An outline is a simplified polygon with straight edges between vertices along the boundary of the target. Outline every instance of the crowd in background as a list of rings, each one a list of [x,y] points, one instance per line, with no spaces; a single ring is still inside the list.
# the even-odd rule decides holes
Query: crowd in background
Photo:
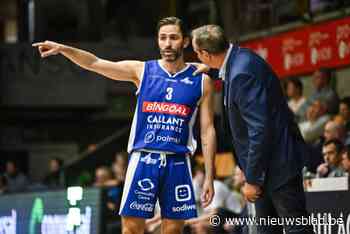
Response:
[[[51,158],[48,166],[49,170],[48,174],[37,183],[33,183],[28,176],[24,174],[21,170],[20,166],[18,165],[18,161],[14,160],[10,160],[6,162],[5,168],[5,172],[2,174],[0,174],[0,194],[11,193],[23,192],[28,191],[37,191],[50,189],[54,189],[65,188],[65,177],[63,169],[63,161],[59,158]]]
[[[335,88],[333,88],[335,80],[333,79],[331,70],[322,68],[314,72],[312,76],[312,83],[313,89],[311,95],[306,98],[303,94],[303,84],[300,79],[294,77],[289,79],[285,82],[286,94],[288,98],[288,105],[293,112],[299,125],[300,130],[308,146],[309,151],[308,156],[305,160],[304,176],[307,180],[311,178],[338,177],[347,176],[350,171],[350,150],[350,97],[345,97],[339,98]]]

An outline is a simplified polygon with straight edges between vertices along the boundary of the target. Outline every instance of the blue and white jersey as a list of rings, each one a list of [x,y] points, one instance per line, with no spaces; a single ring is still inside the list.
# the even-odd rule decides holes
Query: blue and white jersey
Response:
[[[138,99],[131,130],[128,147],[128,152],[140,150],[151,150],[175,153],[188,153],[193,154],[197,148],[197,143],[193,135],[193,128],[195,121],[199,103],[203,92],[203,74],[193,76],[193,72],[197,69],[193,66],[189,65],[179,72],[173,75],[169,74],[166,69],[162,67],[158,60],[146,61],[138,94]]]

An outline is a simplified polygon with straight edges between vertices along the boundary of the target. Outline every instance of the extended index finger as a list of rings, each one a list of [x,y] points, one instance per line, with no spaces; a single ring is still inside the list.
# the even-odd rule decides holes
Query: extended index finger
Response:
[[[45,42],[36,42],[38,43],[33,43],[32,46],[35,47],[41,46],[45,45]]]

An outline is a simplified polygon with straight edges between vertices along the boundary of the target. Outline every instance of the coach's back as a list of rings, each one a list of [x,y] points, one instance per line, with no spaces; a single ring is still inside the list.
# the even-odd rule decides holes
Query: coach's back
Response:
[[[251,51],[247,49],[234,46],[228,59],[226,70],[224,94],[225,102],[225,110],[227,113],[235,150],[235,156],[240,166],[245,173],[248,183],[261,185],[265,184],[267,189],[275,189],[284,184],[290,179],[296,176],[301,176],[301,172],[306,151],[306,145],[298,129],[297,125],[294,121],[293,113],[289,109],[280,85],[279,79],[267,63],[260,57]]]

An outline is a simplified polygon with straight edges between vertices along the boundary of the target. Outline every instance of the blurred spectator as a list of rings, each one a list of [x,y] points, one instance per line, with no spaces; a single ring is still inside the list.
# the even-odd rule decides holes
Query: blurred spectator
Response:
[[[350,132],[350,97],[345,97],[340,101],[339,108],[339,115],[342,116],[345,122],[346,131],[349,132]]]
[[[115,160],[112,164],[112,178],[105,182],[105,186],[109,186],[108,196],[110,204],[109,207],[111,210],[118,211],[120,206],[124,184],[126,173],[127,166],[128,162],[128,154],[125,152],[116,153]]]
[[[332,121],[336,122],[337,124],[341,124],[345,126],[346,123],[344,119],[341,115],[338,114],[336,115],[332,118]]]
[[[7,187],[7,191],[10,193],[17,192],[21,192],[26,190],[29,185],[29,181],[28,179],[19,169],[16,162],[14,161],[8,161],[6,164],[6,171],[5,176],[8,184]]]
[[[336,139],[342,141],[343,143],[347,141],[345,137],[345,130],[344,126],[341,122],[334,120],[329,120],[326,124],[324,128],[323,136],[322,136],[313,144],[309,144],[309,150],[308,157],[305,162],[306,169],[305,170],[304,177],[305,176],[309,177],[316,173],[316,169],[320,164],[324,163],[324,158],[322,152],[323,144],[328,141]],[[306,172],[308,175],[305,174]],[[309,173],[311,172],[312,174]]]
[[[255,234],[257,233],[257,229],[255,225],[251,225],[235,226],[227,224],[223,227],[228,233],[233,234]],[[242,171],[237,165],[234,170],[233,181],[233,185],[235,190],[237,191],[241,191],[241,189],[246,181],[243,171]],[[255,217],[256,213],[255,212],[255,208],[254,204],[247,201],[246,202],[243,198],[243,209],[239,216],[243,218],[250,217]]]
[[[337,122],[333,120],[331,120],[327,122],[324,129],[324,137],[325,141],[328,141],[332,139],[336,139],[341,141],[344,142],[346,134],[344,125]]]
[[[300,107],[304,104],[306,100],[304,96],[303,95],[303,85],[301,81],[297,78],[293,77],[287,80],[286,91],[287,97],[289,98],[288,105],[289,107],[297,117],[301,117],[299,111]]]
[[[128,161],[128,154],[125,152],[116,153],[115,160],[112,164],[112,171],[107,167],[100,167],[96,169],[96,173],[95,186],[101,187],[105,187],[107,190],[107,207],[109,211],[107,219],[107,234],[117,233],[121,233],[121,222],[120,217],[118,213],[121,201],[126,172]]]
[[[344,176],[344,171],[341,166],[341,154],[343,147],[343,146],[342,142],[336,139],[332,140],[330,140],[324,143],[322,152],[323,154],[325,163],[321,164],[317,169],[317,176],[318,178],[327,177],[339,177]]]
[[[1,175],[0,176],[0,195],[5,194],[7,191],[7,180],[5,176]]]
[[[186,221],[186,224],[191,226],[193,233],[199,233],[197,234],[207,233],[210,231],[213,233],[226,233],[223,225],[215,227],[211,227],[209,224],[209,217],[215,214],[222,216],[231,217],[237,217],[242,210],[242,196],[238,193],[230,190],[228,186],[224,183],[214,178],[214,187],[215,193],[212,201],[210,205],[204,209],[200,209],[200,196],[202,192],[202,188],[204,181],[204,168],[201,166],[197,166],[194,171],[194,175],[193,182],[195,195],[199,214],[198,218],[194,218]]]
[[[350,174],[350,146],[346,146],[344,151],[342,155],[342,166],[344,170],[345,171],[347,176],[349,176]]]
[[[112,179],[107,182],[107,185],[116,186],[123,185],[125,180],[126,173],[128,162],[128,156],[127,152],[120,152],[116,154],[114,162],[112,164],[112,170],[114,178]]]
[[[334,114],[337,112],[339,99],[337,94],[333,89],[330,84],[331,76],[331,71],[328,69],[322,68],[316,71],[315,71],[312,77],[312,81],[314,89],[315,89],[311,96],[307,98],[307,100],[302,106],[300,109],[300,113],[305,116],[306,111],[307,111],[309,106],[313,104],[316,100],[320,100],[321,102],[325,103],[326,109],[329,113]]]
[[[118,215],[117,205],[115,199],[114,194],[115,196],[115,187],[111,185],[111,180],[113,179],[112,172],[109,167],[104,166],[100,166],[102,167],[98,167],[95,171],[95,179],[94,186],[98,187],[105,188],[107,193],[107,200],[106,207],[107,205],[107,210],[106,221],[107,219],[106,230],[107,234],[118,233],[122,232],[121,231],[121,225],[120,218]]]
[[[65,181],[63,168],[63,160],[58,158],[54,158],[49,161],[49,174],[44,178],[43,183],[45,185],[49,187],[50,188],[63,188],[65,185]]]
[[[311,13],[316,14],[330,11],[335,9],[339,7],[343,4],[343,1],[339,0],[310,0],[309,6],[310,4],[310,9]]]
[[[331,117],[327,114],[325,105],[319,100],[315,100],[308,108],[306,118],[307,116],[307,120],[299,124],[299,127],[302,134],[306,142],[311,143],[315,142],[319,137],[323,135],[323,133],[324,127],[326,123],[330,118]]]
[[[233,177],[233,187],[235,191],[240,192],[241,192],[241,188],[242,188],[246,180],[243,172],[237,165],[234,170]]]
[[[112,181],[112,172],[109,168],[105,166],[100,166],[102,167],[98,167],[95,171],[95,179],[94,186],[99,187],[103,187],[107,186],[110,181],[111,179]]]

